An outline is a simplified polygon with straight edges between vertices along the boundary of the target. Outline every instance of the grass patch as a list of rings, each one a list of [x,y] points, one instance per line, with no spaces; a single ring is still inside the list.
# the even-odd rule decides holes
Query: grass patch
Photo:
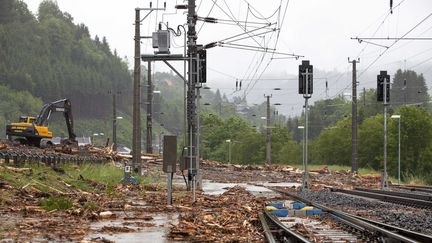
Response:
[[[321,165],[311,164],[313,165],[308,165],[308,169],[311,170],[318,170],[322,169],[327,166],[328,170],[333,171],[342,171],[340,170],[347,171],[351,171],[351,166],[335,165]],[[377,174],[382,173],[371,168],[359,168],[359,173],[360,175],[371,174]],[[303,169],[303,165],[299,164],[301,165],[290,165],[292,166],[301,169]]]
[[[86,202],[83,206],[83,208],[89,210],[93,211],[99,209],[99,205],[96,204],[96,203],[89,201],[91,202]]]
[[[403,178],[403,182],[407,184],[414,185],[428,185],[428,178],[427,178],[424,176],[409,174],[410,175],[405,175]]]
[[[59,197],[48,197],[50,198],[42,199],[39,203],[39,205],[44,209],[48,211],[57,210],[65,210],[70,209],[73,205],[72,201],[68,200],[70,199]]]

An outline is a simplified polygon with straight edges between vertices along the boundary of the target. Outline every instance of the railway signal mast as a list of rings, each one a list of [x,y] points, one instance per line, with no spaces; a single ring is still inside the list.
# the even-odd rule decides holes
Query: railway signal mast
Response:
[[[382,177],[382,189],[387,189],[388,187],[387,161],[387,107],[388,103],[390,100],[390,75],[387,74],[387,71],[380,71],[380,73],[377,77],[377,101],[383,101],[384,111],[384,163],[384,169]]]
[[[299,94],[302,94],[305,100],[305,106],[304,104],[305,112],[305,125],[304,134],[305,134],[303,142],[304,143],[303,150],[303,165],[304,169],[303,182],[303,190],[308,190],[310,186],[309,180],[308,167],[307,169],[308,161],[308,99],[311,98],[313,91],[313,67],[308,60],[303,60],[301,65],[299,65]]]

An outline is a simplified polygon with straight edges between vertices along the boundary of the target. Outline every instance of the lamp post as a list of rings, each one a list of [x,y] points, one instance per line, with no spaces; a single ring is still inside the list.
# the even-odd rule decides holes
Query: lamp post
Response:
[[[117,121],[123,119],[123,117],[119,116],[115,116],[113,122],[113,150],[116,151],[117,151]]]
[[[153,148],[152,144],[153,140],[152,136],[153,134],[153,94],[161,94],[161,91],[157,90],[151,90],[151,92],[148,92],[148,99],[146,103],[147,105],[147,125],[146,144],[146,152],[149,153],[153,153]],[[149,85],[148,89],[152,89],[153,87]]]
[[[392,115],[391,118],[393,119],[397,119],[398,121],[398,182],[399,186],[401,184],[400,173],[401,168],[400,161],[401,156],[400,149],[401,140],[400,135],[400,122],[401,116],[399,115]]]
[[[230,165],[231,163],[231,139],[229,139],[225,141],[229,144],[228,149],[228,161]]]

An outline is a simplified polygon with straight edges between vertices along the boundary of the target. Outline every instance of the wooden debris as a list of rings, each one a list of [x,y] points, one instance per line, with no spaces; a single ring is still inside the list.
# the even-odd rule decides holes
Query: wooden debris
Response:
[[[0,150],[2,150],[8,148],[8,145],[6,144],[0,144]]]
[[[228,242],[258,242],[262,240],[262,236],[259,230],[255,225],[259,225],[257,217],[262,208],[262,202],[243,188],[238,186],[230,189],[220,196],[200,196],[195,204],[192,206],[193,210],[189,210],[181,213],[179,224],[173,226],[169,234],[169,238],[177,240],[196,242],[219,242],[222,240]]]

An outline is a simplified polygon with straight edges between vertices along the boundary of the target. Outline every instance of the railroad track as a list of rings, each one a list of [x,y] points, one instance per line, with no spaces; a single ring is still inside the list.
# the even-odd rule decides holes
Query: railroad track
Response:
[[[348,232],[354,235],[362,235],[358,239],[358,241],[346,241],[333,241],[331,240],[323,242],[432,242],[432,236],[427,235],[411,231],[398,227],[386,224],[346,213],[319,204],[293,194],[286,190],[271,187],[267,187],[272,190],[278,192],[292,199],[303,202],[316,208],[320,209],[336,221],[339,225],[344,225]],[[291,242],[309,242],[309,240],[288,228],[291,231],[286,231],[283,227],[279,227],[279,223],[272,222],[278,218],[268,216],[264,216],[268,213],[260,215],[260,220],[268,225],[263,227],[267,238],[269,242]],[[282,230],[283,232],[282,237],[286,237],[288,241],[278,235]],[[308,240],[306,241],[299,241],[301,240]]]
[[[423,186],[405,185],[392,185],[392,187],[400,189],[408,190],[413,191],[424,192],[428,193],[432,193],[432,187],[428,186]]]
[[[280,221],[274,215],[270,215],[267,211],[263,213],[259,214],[259,218],[263,227],[266,238],[269,243],[281,242],[306,243],[311,242],[301,235],[295,232],[290,229]]]
[[[343,194],[348,194],[370,198],[377,199],[382,201],[405,205],[414,207],[425,208],[432,208],[432,204],[431,197],[428,196],[409,193],[390,191],[375,190],[369,189],[357,188],[354,190],[350,190],[334,188],[331,188],[331,191],[345,193]]]
[[[101,163],[106,161],[106,159],[100,157],[92,156],[70,156],[61,154],[53,153],[48,153],[29,151],[24,152],[20,151],[0,151],[0,159],[4,159],[7,165],[12,160],[14,164],[19,164],[27,162],[38,162],[43,163],[47,165],[55,165],[59,163],[73,163],[90,162],[94,162]]]
[[[338,242],[371,242],[361,238],[365,238],[359,234],[355,232],[350,228],[346,230],[342,229],[344,227],[333,228],[327,224],[323,222],[314,220],[314,224],[308,223],[307,227],[302,230],[308,232],[298,233],[296,229],[292,229],[283,222],[279,220],[276,216],[272,215],[267,212],[265,212],[259,215],[261,223],[263,227],[266,238],[268,242]],[[303,234],[307,234],[309,236],[308,238],[304,237]],[[308,239],[310,237],[314,239]]]
[[[432,201],[432,195],[429,195],[417,194],[405,192],[385,190],[379,190],[363,188],[355,188],[355,190],[362,191],[370,192],[375,193],[379,193],[387,195],[403,197],[417,199],[427,201]]]

